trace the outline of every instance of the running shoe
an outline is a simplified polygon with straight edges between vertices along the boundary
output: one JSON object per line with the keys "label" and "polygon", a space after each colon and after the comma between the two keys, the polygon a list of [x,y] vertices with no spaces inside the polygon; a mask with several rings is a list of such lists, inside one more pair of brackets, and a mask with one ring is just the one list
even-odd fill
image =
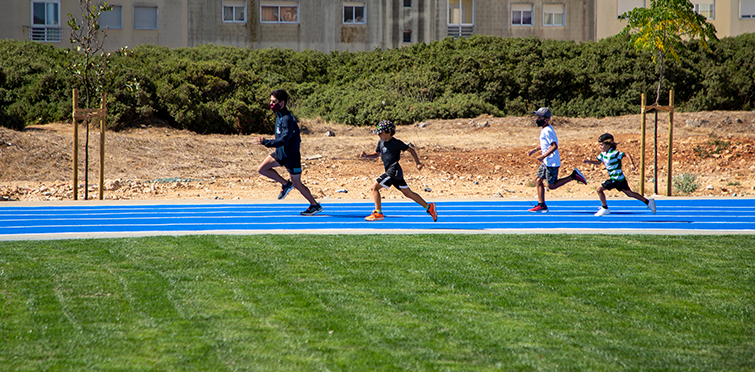
{"label": "running shoe", "polygon": [[377,221],[384,220],[384,215],[381,213],[376,212],[378,211],[373,211],[372,214],[371,214],[364,219],[367,221]]}
{"label": "running shoe", "polygon": [[601,207],[594,215],[599,217],[602,216],[610,214],[610,210],[607,208],[603,208]]}
{"label": "running shoe", "polygon": [[278,196],[278,200],[280,200],[284,199],[293,188],[293,184],[290,180],[287,184],[283,185],[280,192]]}
{"label": "running shoe", "polygon": [[437,217],[436,204],[434,203],[430,203],[428,206],[427,213],[431,215],[433,219],[434,222],[437,222]]}
{"label": "running shoe", "polygon": [[586,179],[583,175],[578,169],[574,169],[574,170],[571,176],[576,181],[586,185],[587,183]]}
{"label": "running shoe", "polygon": [[655,200],[651,198],[651,199],[648,200],[648,205],[647,203],[648,208],[652,211],[653,214],[656,214],[656,207]]}
{"label": "running shoe", "polygon": [[322,212],[323,208],[320,204],[315,204],[317,205],[310,205],[307,210],[304,211],[300,213],[301,215],[306,216],[311,216],[319,213]]}
{"label": "running shoe", "polygon": [[548,211],[548,210],[547,206],[541,205],[539,204],[534,207],[529,209],[528,211],[530,212],[537,213],[547,213]]}

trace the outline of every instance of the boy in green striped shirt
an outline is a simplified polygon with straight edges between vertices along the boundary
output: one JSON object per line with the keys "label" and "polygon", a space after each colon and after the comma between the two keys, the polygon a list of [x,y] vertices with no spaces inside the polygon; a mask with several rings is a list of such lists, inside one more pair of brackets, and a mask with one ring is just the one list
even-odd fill
{"label": "boy in green striped shirt", "polygon": [[[616,189],[623,192],[628,196],[641,201],[646,204],[653,214],[657,213],[654,199],[646,199],[644,196],[632,191],[629,186],[622,170],[622,160],[625,154],[616,150],[617,145],[614,141],[614,137],[610,133],[605,133],[599,137],[599,143],[601,147],[601,153],[597,156],[597,160],[585,159],[583,163],[595,165],[603,164],[609,173],[610,179],[606,181],[596,189],[603,207],[595,213],[595,217],[610,214],[607,204],[605,193],[606,190]],[[630,155],[626,154],[630,161],[633,171],[635,168],[634,161]]]}

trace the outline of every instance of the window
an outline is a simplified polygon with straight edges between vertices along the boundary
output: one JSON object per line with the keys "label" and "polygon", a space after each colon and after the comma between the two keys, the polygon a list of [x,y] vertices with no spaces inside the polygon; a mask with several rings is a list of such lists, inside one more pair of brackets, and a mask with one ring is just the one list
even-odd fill
{"label": "window", "polygon": [[473,0],[449,0],[448,7],[449,5],[449,12],[448,25],[472,25],[474,22],[474,16],[473,14],[474,4]]}
{"label": "window", "polygon": [[740,19],[755,19],[755,0],[740,0]]}
{"label": "window", "polygon": [[365,3],[345,2],[343,8],[343,24],[366,24],[365,15]]}
{"label": "window", "polygon": [[298,2],[294,1],[263,1],[260,3],[261,7],[261,21],[264,23],[298,23]]}
{"label": "window", "polygon": [[411,43],[412,41],[412,31],[410,30],[406,30],[404,31],[403,32],[403,40],[402,38],[403,43]]}
{"label": "window", "polygon": [[222,9],[223,22],[230,23],[246,23],[246,2],[243,0],[223,0]]}
{"label": "window", "polygon": [[632,10],[636,8],[645,8],[645,0],[617,0],[617,18],[620,18],[623,14]]}
{"label": "window", "polygon": [[529,26],[533,25],[532,18],[533,9],[533,5],[529,4],[511,4],[512,12],[512,26]]}
{"label": "window", "polygon": [[158,30],[158,8],[156,7],[135,6],[133,16],[133,28],[141,30]]}
{"label": "window", "polygon": [[54,0],[50,1],[32,1],[31,5],[32,25],[30,29],[30,39],[34,41],[51,42],[60,42],[62,38],[62,29],[60,23],[60,4],[59,0]]}
{"label": "window", "polygon": [[112,6],[111,10],[106,12],[102,12],[99,17],[98,22],[101,28],[112,29],[123,29],[122,6]]}
{"label": "window", "polygon": [[403,3],[403,7],[406,8],[411,8],[412,6],[412,0],[404,0]]}
{"label": "window", "polygon": [[562,4],[543,4],[543,26],[564,26],[565,24],[564,18],[565,10],[565,6]]}
{"label": "window", "polygon": [[694,2],[694,11],[697,13],[706,17],[706,19],[712,20],[715,19],[715,4],[714,0],[708,0],[706,1],[698,1]]}

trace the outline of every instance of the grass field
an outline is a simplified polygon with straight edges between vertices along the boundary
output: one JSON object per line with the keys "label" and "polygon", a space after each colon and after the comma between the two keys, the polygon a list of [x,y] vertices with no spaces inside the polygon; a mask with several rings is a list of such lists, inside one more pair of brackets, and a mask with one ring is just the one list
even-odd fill
{"label": "grass field", "polygon": [[496,371],[622,371],[626,370],[755,371],[755,251],[752,236],[454,235],[255,235],[251,236],[196,236],[18,242],[0,242],[0,371]]}

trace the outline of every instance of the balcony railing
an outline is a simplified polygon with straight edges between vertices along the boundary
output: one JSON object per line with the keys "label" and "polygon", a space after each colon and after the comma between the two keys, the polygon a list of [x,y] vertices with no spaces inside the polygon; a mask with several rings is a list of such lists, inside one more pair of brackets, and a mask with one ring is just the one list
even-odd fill
{"label": "balcony railing", "polygon": [[56,43],[61,42],[63,33],[62,28],[58,27],[29,27],[29,39],[33,41],[46,42],[52,42]]}
{"label": "balcony railing", "polygon": [[448,29],[448,36],[451,36],[455,38],[462,37],[468,37],[474,34],[474,26],[450,26],[449,24]]}

